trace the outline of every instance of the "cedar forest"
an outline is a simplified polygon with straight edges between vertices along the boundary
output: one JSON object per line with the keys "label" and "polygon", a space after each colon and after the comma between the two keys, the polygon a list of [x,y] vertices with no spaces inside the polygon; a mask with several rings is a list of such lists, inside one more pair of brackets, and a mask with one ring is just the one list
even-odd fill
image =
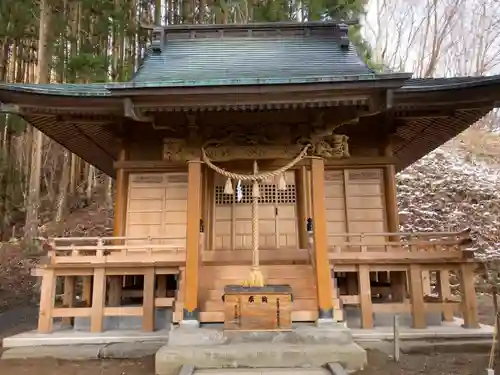
{"label": "cedar forest", "polygon": [[[102,0],[24,0],[1,2],[0,7],[0,82],[33,83],[85,83],[129,80],[146,52],[151,34],[140,25],[237,23],[357,18],[364,10],[365,0],[318,0],[302,2],[275,0],[261,2],[210,0]],[[1,138],[0,217],[0,238],[5,240],[18,234],[15,230],[24,231],[24,238],[30,242],[38,235],[38,227],[47,220],[62,221],[73,198],[89,201],[98,182],[98,171],[15,116],[3,113],[0,118]],[[360,26],[350,28],[351,38],[366,61],[370,61],[370,50],[360,34]],[[112,180],[104,177],[108,193],[108,202],[111,206]]]}

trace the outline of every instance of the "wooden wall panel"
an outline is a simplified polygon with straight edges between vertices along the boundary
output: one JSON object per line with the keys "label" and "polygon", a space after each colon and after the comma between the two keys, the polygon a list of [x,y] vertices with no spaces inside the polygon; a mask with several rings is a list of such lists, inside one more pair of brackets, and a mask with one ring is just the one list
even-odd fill
{"label": "wooden wall panel", "polygon": [[338,170],[339,171],[325,171],[325,194],[326,226],[328,242],[328,246],[332,247],[337,243],[344,241],[346,239],[339,237],[332,237],[331,234],[336,234],[348,232],[347,224],[346,220],[345,201],[344,175],[342,171]]}
{"label": "wooden wall panel", "polygon": [[129,178],[128,206],[126,225],[126,237],[166,237],[166,239],[157,242],[167,243],[170,245],[185,248],[187,211],[187,173],[130,173]]}
{"label": "wooden wall panel", "polygon": [[[342,233],[363,233],[386,232],[386,224],[383,176],[383,172],[381,168],[357,169],[333,170],[325,171],[325,181],[326,215],[328,240],[328,246],[333,247],[337,242],[348,240],[330,235]],[[380,238],[366,237],[367,240],[372,242],[381,240]],[[359,240],[352,237],[352,241]]]}
{"label": "wooden wall panel", "polygon": [[[374,168],[370,169],[359,169],[345,170],[344,172],[346,199],[346,209],[349,233],[364,233],[385,232],[386,226],[384,200],[383,172],[381,168]],[[365,237],[367,241],[374,242],[384,241],[384,238],[378,237]]]}

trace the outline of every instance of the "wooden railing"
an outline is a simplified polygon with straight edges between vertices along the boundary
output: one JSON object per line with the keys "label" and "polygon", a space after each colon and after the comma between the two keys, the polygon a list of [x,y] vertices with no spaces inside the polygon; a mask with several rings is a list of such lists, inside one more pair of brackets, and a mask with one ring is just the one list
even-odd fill
{"label": "wooden railing", "polygon": [[474,252],[465,248],[472,243],[469,235],[470,230],[446,233],[440,232],[406,233],[345,233],[329,235],[330,249],[329,253],[330,259],[336,263],[351,262],[356,259],[360,263],[378,263],[422,261],[426,262],[445,261],[459,261],[474,258]]}
{"label": "wooden railing", "polygon": [[[472,258],[474,253],[464,248],[471,243],[468,231],[447,233],[437,232],[411,233],[342,233],[329,235],[329,259],[334,263],[365,263],[410,262],[414,260],[433,262],[442,261],[459,261]],[[181,265],[185,262],[185,238],[159,237],[61,237],[48,239],[48,264],[56,265],[71,264],[75,265],[93,263],[119,264],[126,263],[136,264],[169,262]],[[275,261],[304,261],[311,262],[314,245],[310,243],[310,249],[261,249],[261,258],[264,262]],[[201,239],[200,244],[203,261],[217,263],[245,263],[251,259],[251,250],[204,250]]]}
{"label": "wooden railing", "polygon": [[174,243],[181,243],[185,242],[185,238],[159,237],[61,237],[48,239],[48,244],[47,263],[54,265],[73,265],[99,263],[105,263],[110,265],[117,264],[130,263],[139,265],[142,263],[159,263],[166,262],[183,263],[185,260],[185,245],[179,245]]}

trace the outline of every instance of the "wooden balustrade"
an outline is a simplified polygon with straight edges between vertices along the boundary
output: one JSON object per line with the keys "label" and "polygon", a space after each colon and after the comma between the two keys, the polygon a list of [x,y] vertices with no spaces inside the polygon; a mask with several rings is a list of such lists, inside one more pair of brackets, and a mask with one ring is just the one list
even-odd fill
{"label": "wooden balustrade", "polygon": [[185,246],[175,244],[185,242],[185,238],[159,237],[62,237],[49,239],[49,249],[47,255],[47,260],[43,265],[60,266],[66,266],[70,265],[79,266],[103,264],[121,266],[129,264],[139,267],[152,264],[165,265],[182,265],[185,261]]}
{"label": "wooden balustrade", "polygon": [[[455,271],[462,281],[462,310],[467,327],[477,326],[473,276],[474,263],[473,252],[465,248],[470,242],[468,231],[451,233],[342,233],[329,235],[330,245],[328,259],[336,275],[350,272],[355,274],[358,293],[338,296],[345,305],[359,305],[362,311],[363,328],[373,326],[373,312],[412,313],[415,327],[425,328],[425,313],[440,310],[449,321],[458,302],[451,298],[448,281],[449,271]],[[102,330],[103,317],[114,315],[143,315],[145,330],[153,330],[153,308],[171,306],[174,300],[163,295],[155,295],[154,286],[155,275],[178,273],[186,263],[185,238],[149,237],[65,237],[50,239],[47,258],[34,275],[43,276],[39,326],[40,332],[49,332],[54,317],[76,317],[89,316],[92,322],[91,329],[94,333]],[[114,275],[143,275],[145,279],[143,295],[145,299],[142,307],[105,306],[105,278]],[[278,249],[260,249],[261,264],[311,264],[311,249],[282,248]],[[200,250],[204,264],[223,265],[251,264],[251,250],[204,250],[203,232],[200,236]],[[396,282],[404,286],[396,301],[394,285],[390,284],[381,294],[393,295],[387,303],[374,303],[371,297],[379,292],[371,284],[369,275],[373,272],[391,273],[390,283],[394,283],[393,274],[401,273],[404,277]],[[438,272],[438,300],[426,301],[422,287],[422,271]],[[54,287],[56,277],[64,277],[66,285],[64,307],[54,305]],[[82,307],[74,307],[74,293],[75,277],[83,277],[82,299],[92,302]],[[408,292],[404,290],[408,281]],[[94,280],[91,288],[91,276]]]}
{"label": "wooden balustrade", "polygon": [[[433,262],[457,262],[473,258],[473,252],[463,248],[470,242],[467,231],[451,233],[343,233],[329,235],[332,244],[329,249],[329,258],[332,263],[339,264],[375,262],[375,263],[424,261]],[[49,239],[48,264],[55,265],[97,263],[115,264],[135,262],[142,263],[161,263],[182,264],[185,260],[185,251],[184,238],[150,237],[62,237]],[[205,250],[200,246],[204,262],[212,263],[245,262],[251,259],[251,249],[214,250]],[[263,248],[261,252],[263,262],[284,261],[300,262],[308,259],[310,249],[286,248],[277,249]]]}

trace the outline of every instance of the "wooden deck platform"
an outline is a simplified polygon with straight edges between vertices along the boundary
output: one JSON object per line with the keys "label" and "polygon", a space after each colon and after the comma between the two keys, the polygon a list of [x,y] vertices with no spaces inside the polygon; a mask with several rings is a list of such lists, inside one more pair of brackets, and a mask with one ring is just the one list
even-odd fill
{"label": "wooden deck platform", "polygon": [[[335,245],[328,252],[334,286],[333,302],[338,320],[342,320],[342,305],[359,305],[362,312],[362,327],[373,328],[373,312],[412,313],[414,328],[425,328],[425,312],[441,312],[445,321],[451,320],[456,309],[460,306],[467,327],[477,327],[473,274],[476,263],[471,252],[463,248],[468,242],[468,233],[387,233],[339,234]],[[184,284],[185,249],[169,245],[170,238],[129,238],[125,237],[89,238],[55,238],[50,240],[50,249],[45,260],[34,273],[42,278],[42,291],[39,326],[40,333],[51,331],[53,318],[90,317],[92,332],[101,332],[103,316],[142,316],[144,331],[154,330],[154,309],[160,307],[174,307],[174,323],[182,319]],[[291,284],[296,297],[291,318],[295,321],[315,321],[318,315],[314,274],[311,249],[260,249],[262,269],[268,284]],[[242,283],[248,273],[251,260],[251,250],[203,250],[201,256],[199,294],[200,322],[223,322],[223,305],[220,295],[225,285]],[[449,273],[454,271],[462,281],[462,300],[450,296]],[[57,278],[64,278],[64,295],[62,305],[55,305],[55,287]],[[126,277],[139,276],[143,280],[141,290],[124,289]],[[425,273],[435,275],[437,296],[433,298],[426,297],[430,282]],[[127,307],[120,304],[123,297],[142,298],[142,306]],[[166,275],[176,275],[178,287],[167,296]],[[77,282],[81,284],[79,292],[80,306],[76,304]],[[110,280],[120,280],[118,285]]]}

